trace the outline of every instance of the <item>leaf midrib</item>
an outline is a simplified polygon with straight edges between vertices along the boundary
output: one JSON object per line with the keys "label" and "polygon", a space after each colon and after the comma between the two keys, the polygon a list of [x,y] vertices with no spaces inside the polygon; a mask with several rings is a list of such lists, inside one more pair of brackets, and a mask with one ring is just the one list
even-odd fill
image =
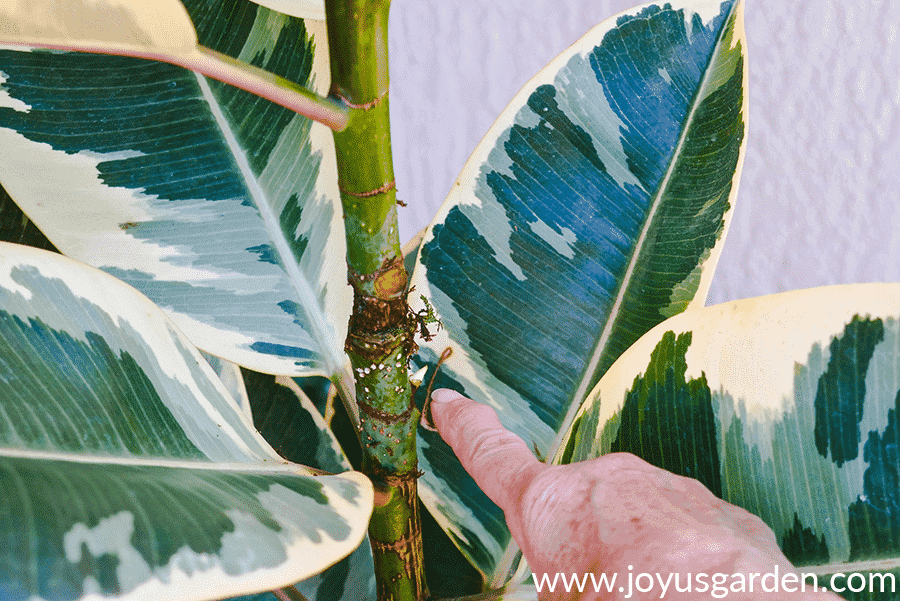
{"label": "leaf midrib", "polygon": [[202,93],[236,163],[255,206],[261,217],[280,264],[285,271],[298,298],[300,306],[307,317],[310,328],[310,334],[318,348],[314,350],[322,357],[328,372],[327,377],[332,378],[342,371],[343,363],[337,358],[332,356],[328,333],[328,326],[322,318],[325,310],[317,303],[317,296],[302,273],[269,202],[266,194],[252,170],[248,160],[227,119],[204,76],[195,73]]}
{"label": "leaf midrib", "polygon": [[[736,0],[731,7],[708,60],[701,80],[671,157],[667,170],[656,191],[649,212],[634,248],[627,268],[608,318],[598,339],[591,357],[572,398],[581,401],[571,403],[554,440],[545,455],[547,462],[551,462],[558,452],[567,435],[573,421],[589,392],[589,388],[609,339],[612,334],[618,315],[639,260],[653,222],[662,203],[662,199],[674,172],[678,157],[684,148],[687,136],[700,104],[699,98],[707,87],[712,76],[710,68],[716,58],[721,46],[731,18],[742,0]],[[518,553],[518,545],[511,539],[495,571],[494,585],[503,584],[496,581],[507,574]]]}
{"label": "leaf midrib", "polygon": [[827,575],[838,573],[850,574],[858,572],[886,572],[900,568],[900,557],[892,557],[885,559],[859,561],[843,563],[833,563],[817,565],[797,566],[796,569],[798,573],[810,573],[818,576]]}
{"label": "leaf midrib", "polygon": [[728,23],[741,1],[736,0],[726,18],[709,58],[702,78],[669,163],[667,170],[654,195],[654,199],[645,221],[609,315],[586,368],[572,398],[580,401],[571,403],[554,440],[546,455],[548,461],[556,456],[576,415],[588,394],[590,385],[613,330],[646,241],[676,166],[677,160],[685,145],[686,139],[700,104],[699,98],[707,87],[712,76],[710,66],[715,61],[728,27]]}
{"label": "leaf midrib", "polygon": [[259,473],[278,473],[290,475],[309,475],[302,467],[286,462],[277,464],[274,460],[271,464],[248,462],[223,462],[175,459],[156,457],[95,455],[79,453],[32,450],[13,447],[0,447],[0,457],[49,461],[63,461],[72,463],[135,466],[166,467],[180,469],[226,472]]}

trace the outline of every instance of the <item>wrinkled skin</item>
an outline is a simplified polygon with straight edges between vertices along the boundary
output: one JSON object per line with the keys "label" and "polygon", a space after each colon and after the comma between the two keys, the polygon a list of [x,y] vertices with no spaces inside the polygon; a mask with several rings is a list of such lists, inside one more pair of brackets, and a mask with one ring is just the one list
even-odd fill
{"label": "wrinkled skin", "polygon": [[[541,600],[603,599],[660,600],[663,584],[655,582],[652,590],[642,594],[637,588],[648,589],[647,579],[638,588],[627,584],[629,573],[659,573],[664,580],[671,574],[680,574],[682,589],[688,574],[728,574],[725,586],[732,584],[731,574],[742,573],[748,579],[745,589],[749,591],[749,573],[770,574],[777,568],[779,576],[797,571],[780,551],[774,534],[759,518],[714,496],[711,492],[696,480],[677,476],[653,466],[631,454],[617,453],[570,465],[550,466],[539,462],[522,440],[502,427],[493,409],[448,390],[437,390],[432,397],[432,415],[440,433],[482,490],[503,510],[511,532],[536,575],[550,574],[616,573],[625,590],[596,593],[590,584],[583,593],[542,592]],[[727,591],[726,600],[783,599],[840,599],[832,593],[805,591],[791,592],[763,593],[758,576],[754,582],[754,593]],[[711,588],[704,593],[676,591],[673,577],[662,599],[679,601],[713,599]],[[765,587],[772,589],[772,578]]]}

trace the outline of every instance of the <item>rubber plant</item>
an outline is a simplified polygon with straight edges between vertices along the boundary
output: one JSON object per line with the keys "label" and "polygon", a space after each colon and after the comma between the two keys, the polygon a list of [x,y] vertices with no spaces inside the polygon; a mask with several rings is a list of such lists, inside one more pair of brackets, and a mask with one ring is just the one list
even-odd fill
{"label": "rubber plant", "polygon": [[[388,118],[387,1],[215,0],[6,0],[0,4],[0,177],[4,190],[0,254],[0,597],[14,599],[146,598],[211,599],[243,594],[282,598],[411,600],[476,593],[479,598],[535,599],[536,593],[500,512],[477,488],[428,423],[427,390],[447,386],[495,407],[501,419],[547,461],[570,461],[621,447],[710,483],[713,490],[769,518],[784,547],[801,544],[800,559],[840,540],[830,513],[773,511],[766,498],[791,499],[803,479],[774,478],[782,461],[820,456],[895,466],[887,430],[860,453],[826,416],[809,436],[777,436],[778,453],[756,460],[748,440],[778,420],[744,420],[743,410],[696,405],[704,381],[692,371],[684,322],[674,322],[661,350],[640,337],[668,318],[707,320],[727,333],[740,329],[720,314],[700,312],[733,210],[747,133],[747,76],[741,0],[685,0],[641,6],[603,22],[539,73],[511,102],[473,154],[431,226],[401,250]],[[846,379],[825,375],[822,415],[857,411],[862,397],[828,392]],[[869,506],[890,497],[889,486],[848,482],[833,507],[863,489]],[[852,523],[879,542],[872,510],[860,507]],[[862,315],[841,340],[877,333]],[[872,549],[846,544],[832,558],[870,557]],[[861,381],[864,359],[859,354],[840,367]],[[421,525],[431,517],[442,527],[423,543]],[[734,416],[750,430],[721,430]],[[726,448],[745,453],[745,463],[727,458]],[[708,475],[727,468],[727,487]],[[606,415],[625,394],[625,410]],[[786,354],[760,346],[759,356]],[[670,461],[674,435],[680,463]],[[847,355],[840,341],[830,356]]]}

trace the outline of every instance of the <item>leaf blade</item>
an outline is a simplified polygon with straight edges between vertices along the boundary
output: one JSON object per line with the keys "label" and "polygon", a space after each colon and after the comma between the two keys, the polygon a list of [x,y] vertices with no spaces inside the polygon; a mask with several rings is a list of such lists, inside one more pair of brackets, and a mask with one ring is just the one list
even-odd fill
{"label": "leaf blade", "polygon": [[356,548],[364,535],[372,500],[368,480],[355,473],[319,479],[280,458],[257,432],[200,355],[151,302],[118,280],[66,258],[27,247],[2,242],[0,251],[0,478],[9,492],[0,503],[0,537],[7,541],[0,553],[10,570],[0,577],[3,598],[30,598],[36,594],[75,599],[96,590],[126,598],[139,598],[149,591],[167,598],[203,598],[212,591],[233,594],[286,585],[322,570]]}
{"label": "leaf blade", "polygon": [[[284,586],[328,566],[314,559],[325,549],[346,556],[356,545],[354,523],[321,515],[313,524],[309,518],[318,514],[325,503],[337,514],[359,508],[346,497],[351,478],[331,482],[299,477],[296,469],[270,470],[265,473],[244,473],[182,467],[79,462],[0,456],[0,479],[6,483],[21,481],[23,486],[9,486],[0,507],[5,544],[5,563],[11,570],[0,583],[5,599],[61,596],[76,599],[93,592],[128,599],[148,598],[193,599],[257,591],[265,587]],[[29,546],[12,543],[25,532],[31,534]],[[66,505],[59,504],[59,491],[68,491]],[[190,519],[162,519],[173,514],[190,515]],[[15,528],[15,518],[27,520],[25,528]]]}
{"label": "leaf blade", "polygon": [[324,3],[320,0],[253,0],[258,4],[279,12],[293,16],[310,19],[325,21],[325,10]]}
{"label": "leaf blade", "polygon": [[[447,347],[454,353],[441,367],[447,386],[495,407],[505,426],[519,435],[543,457],[554,454],[584,397],[617,356],[644,331],[691,304],[702,304],[731,214],[745,143],[747,98],[741,3],[728,1],[646,5],[606,21],[554,61],[518,94],[473,154],[424,239],[412,282],[436,309],[445,328],[421,352],[416,365],[433,364]],[[456,480],[461,470],[450,454],[433,452],[435,464],[430,463],[427,449],[441,446],[440,440],[419,441],[428,469],[422,484],[434,492],[428,505],[447,528],[453,529],[469,556],[494,586],[502,586],[515,554],[504,526],[478,496],[473,483]]]}
{"label": "leaf blade", "polygon": [[[312,401],[301,386],[290,378],[270,376],[242,370],[250,400],[255,427],[285,459],[332,473],[337,473],[352,469],[339,443]],[[365,537],[355,551],[330,568],[293,586],[310,601],[373,598],[377,597],[375,573],[369,538]]]}
{"label": "leaf blade", "polygon": [[110,51],[163,52],[178,54],[193,51],[197,45],[197,38],[190,20],[182,5],[174,0],[154,0],[138,3],[121,0],[102,0],[90,3],[58,0],[44,0],[40,3],[6,2],[0,6],[0,41],[26,45],[51,45],[59,47],[90,50],[103,49]]}
{"label": "leaf blade", "polygon": [[[3,144],[0,178],[16,201],[63,252],[98,265],[144,291],[174,315],[179,325],[204,349],[262,371],[300,375],[316,373],[347,381],[341,340],[351,301],[344,276],[330,265],[331,258],[345,254],[329,130],[242,91],[194,75],[177,67],[121,57],[3,51],[0,60],[0,134]],[[313,83],[313,68],[321,68],[304,23],[243,1],[231,10],[220,3],[187,2],[202,42],[287,78]],[[251,202],[255,199],[270,217],[268,230]],[[33,175],[53,164],[53,176],[42,182]],[[318,41],[325,40],[321,25],[314,25]],[[272,245],[281,248],[281,265]],[[53,71],[60,80],[45,77]],[[221,35],[224,27],[235,35]]]}
{"label": "leaf blade", "polygon": [[[900,533],[893,511],[899,462],[891,448],[898,435],[898,343],[900,332],[896,304],[900,290],[896,284],[825,287],[768,296],[688,311],[656,327],[626,352],[596,387],[573,428],[567,450],[555,459],[564,462],[587,460],[612,450],[632,451],[664,469],[699,479],[718,496],[759,516],[772,528],[785,554],[801,571],[826,576],[838,573],[895,573],[900,555]],[[646,385],[647,379],[658,379],[669,373],[666,385]],[[654,439],[662,450],[648,448],[645,440]]]}

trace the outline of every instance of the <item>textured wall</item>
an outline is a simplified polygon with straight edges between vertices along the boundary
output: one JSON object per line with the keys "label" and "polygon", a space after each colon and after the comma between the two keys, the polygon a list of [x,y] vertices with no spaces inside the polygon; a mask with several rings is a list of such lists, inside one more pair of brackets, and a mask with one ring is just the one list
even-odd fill
{"label": "textured wall", "polygon": [[[900,0],[818,0],[747,0],[746,13],[751,94],[750,139],[736,212],[709,298],[711,303],[812,286],[869,281],[900,281],[900,12]],[[600,21],[635,4],[629,0],[394,0],[392,8],[392,126],[399,196],[410,205],[401,211],[402,236],[408,237],[428,224],[474,147],[512,96],[546,63]]]}

